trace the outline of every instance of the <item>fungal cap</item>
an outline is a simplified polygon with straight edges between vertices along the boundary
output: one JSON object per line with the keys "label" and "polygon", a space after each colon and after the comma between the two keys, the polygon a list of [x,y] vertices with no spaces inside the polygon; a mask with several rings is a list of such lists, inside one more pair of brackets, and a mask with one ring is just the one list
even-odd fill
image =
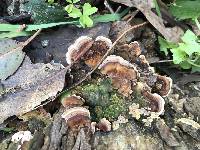
{"label": "fungal cap", "polygon": [[90,127],[90,114],[89,110],[83,107],[74,107],[72,108],[64,110],[66,111],[62,114],[62,118],[64,118],[69,127],[73,128],[80,125],[80,126],[83,125],[89,125]]}
{"label": "fungal cap", "polygon": [[113,47],[112,46],[112,41],[110,39],[103,36],[99,36],[94,40],[97,41],[101,41],[106,43],[109,48]]}
{"label": "fungal cap", "polygon": [[141,54],[142,51],[141,50],[139,43],[137,41],[133,41],[135,42],[132,42],[129,44],[130,46],[133,50],[134,54],[133,55],[137,57]]}
{"label": "fungal cap", "polygon": [[163,98],[158,94],[157,93],[153,93],[153,94],[148,91],[144,91],[146,92],[143,92],[143,96],[147,99],[148,99],[148,100],[151,104],[151,111],[155,112],[159,115],[160,115],[164,112],[164,108],[165,102]]}
{"label": "fungal cap", "polygon": [[62,99],[61,102],[64,107],[77,106],[82,106],[84,104],[85,100],[79,96],[73,95],[71,96],[69,96]]}
{"label": "fungal cap", "polygon": [[102,36],[98,36],[95,40],[92,46],[88,52],[86,52],[84,59],[86,65],[90,67],[91,68],[93,68],[97,66],[97,65],[101,60],[108,50],[112,47],[112,43],[110,39],[107,38]]}
{"label": "fungal cap", "polygon": [[[76,40],[74,44],[73,44],[69,47],[67,52],[66,55],[66,60],[68,64],[71,64],[79,58],[81,56],[74,56],[77,55],[82,55],[92,46],[93,42],[92,38],[91,38],[87,36],[82,36],[80,37]],[[83,48],[82,49],[82,50],[79,49]]]}
{"label": "fungal cap", "polygon": [[123,57],[112,55],[111,55],[107,57],[102,63],[99,67],[99,68],[103,74],[106,74],[111,77],[125,78],[131,80],[132,80],[136,79],[139,75],[137,70],[135,66],[122,58]]}
{"label": "fungal cap", "polygon": [[140,55],[139,57],[142,64],[147,64],[145,65],[149,66],[149,63],[144,55]]}
{"label": "fungal cap", "polygon": [[106,118],[102,118],[98,124],[97,125],[98,129],[104,132],[108,132],[111,131],[111,124]]}
{"label": "fungal cap", "polygon": [[162,76],[158,75],[157,78],[157,82],[161,82],[160,85],[161,83],[161,87],[156,87],[158,86],[155,87],[158,91],[160,95],[164,97],[168,96],[169,92],[170,93],[172,85],[172,79],[170,77]]}

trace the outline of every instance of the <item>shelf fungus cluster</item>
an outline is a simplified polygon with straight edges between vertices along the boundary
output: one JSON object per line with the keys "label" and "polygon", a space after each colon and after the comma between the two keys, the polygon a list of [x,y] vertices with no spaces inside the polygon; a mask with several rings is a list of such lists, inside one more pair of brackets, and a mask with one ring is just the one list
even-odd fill
{"label": "shelf fungus cluster", "polygon": [[72,64],[82,60],[83,62],[91,68],[95,67],[100,61],[109,48],[113,45],[112,44],[111,40],[105,37],[101,36],[98,36],[94,41],[92,38],[85,36],[81,36],[76,40],[74,44],[73,44],[68,48],[68,52],[66,54],[66,60],[68,64]]}
{"label": "shelf fungus cluster", "polygon": [[73,130],[73,131],[77,131],[81,129],[80,128],[86,127],[87,128],[93,133],[98,130],[105,132],[111,131],[111,124],[106,118],[102,118],[98,123],[94,122],[91,122],[91,119],[90,112],[87,108],[82,106],[84,104],[85,100],[79,96],[73,95],[69,96],[67,96],[63,98],[62,98],[61,102],[65,109],[64,113],[62,114],[62,118],[64,118],[69,128]]}
{"label": "shelf fungus cluster", "polygon": [[90,113],[88,109],[82,106],[84,102],[84,101],[80,96],[72,95],[73,96],[68,96],[62,99],[61,103],[65,108],[65,110],[63,114],[62,113],[62,118],[64,118],[69,128],[76,130],[80,129],[82,127],[86,127],[90,128],[91,121],[90,117]]}
{"label": "shelf fungus cluster", "polygon": [[[104,61],[100,64],[98,68],[101,74],[97,74],[95,79],[99,79],[103,82],[92,80],[90,84],[83,84],[76,88],[71,94],[77,94],[83,96],[83,98],[76,96],[70,96],[61,103],[68,108],[63,115],[69,127],[86,125],[91,128],[103,131],[111,131],[111,125],[109,121],[114,121],[121,115],[126,116],[128,119],[129,114],[137,119],[140,119],[140,114],[147,116],[154,114],[159,115],[163,114],[165,101],[164,101],[163,97],[165,97],[170,93],[172,82],[171,78],[157,74],[147,61],[140,48],[139,43],[135,41],[124,45],[125,49],[127,46],[128,52],[132,55],[131,60],[125,60],[123,57],[114,55],[107,56]],[[74,44],[69,47],[66,56],[67,63],[72,65],[78,63],[83,62],[91,68],[95,68],[99,63],[106,53],[112,46],[111,40],[102,36],[97,37],[94,41],[91,37],[83,36],[76,40]],[[91,122],[90,113],[97,118],[99,123]],[[84,100],[89,107],[89,110],[83,106]],[[111,83],[107,82],[108,78]]]}
{"label": "shelf fungus cluster", "polygon": [[[163,98],[164,97],[165,97],[170,93],[172,82],[171,78],[164,76],[158,75],[158,74],[154,72],[154,70],[149,64],[144,55],[141,55],[141,53],[139,49],[139,44],[136,42],[134,42],[132,51],[135,51],[135,57],[133,61],[132,59],[133,64],[123,59],[122,57],[113,55],[108,56],[102,63],[99,67],[99,70],[100,68],[102,74],[106,75],[110,78],[111,78],[113,85],[114,88],[118,89],[118,92],[127,97],[131,96],[131,94],[135,91],[139,92],[143,98],[149,102],[149,107],[151,112],[155,112],[159,115],[163,113],[164,111],[164,106],[165,102]],[[140,89],[139,91],[137,90]]]}

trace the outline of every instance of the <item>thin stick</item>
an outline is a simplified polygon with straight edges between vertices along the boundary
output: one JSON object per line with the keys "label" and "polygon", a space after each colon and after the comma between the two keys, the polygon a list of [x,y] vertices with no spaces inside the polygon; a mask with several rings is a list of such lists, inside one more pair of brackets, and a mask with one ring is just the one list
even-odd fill
{"label": "thin stick", "polygon": [[122,37],[128,33],[130,31],[138,28],[147,24],[148,24],[148,22],[144,22],[144,23],[133,26],[128,29],[121,34],[118,38],[112,45],[112,47],[108,49],[108,50],[98,64],[88,73],[87,73],[85,77],[68,89],[71,89],[82,83],[84,81],[96,70],[103,61],[109,54],[114,48]]}
{"label": "thin stick", "polygon": [[115,12],[115,13],[119,13],[120,9],[121,11],[121,6],[119,6]]}
{"label": "thin stick", "polygon": [[134,11],[131,16],[127,21],[129,23],[136,15],[139,11],[138,9]]}
{"label": "thin stick", "polygon": [[162,60],[158,61],[150,63],[151,64],[164,63],[169,62],[173,62],[173,60]]}
{"label": "thin stick", "polygon": [[111,13],[113,14],[114,12],[110,5],[109,4],[107,0],[105,0],[104,3],[105,6],[110,12]]}

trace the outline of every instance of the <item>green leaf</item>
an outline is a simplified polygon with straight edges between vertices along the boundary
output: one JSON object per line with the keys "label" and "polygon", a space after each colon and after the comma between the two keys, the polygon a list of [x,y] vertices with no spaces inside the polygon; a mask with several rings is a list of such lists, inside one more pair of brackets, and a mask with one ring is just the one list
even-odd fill
{"label": "green leaf", "polygon": [[168,49],[171,48],[176,48],[177,46],[178,45],[167,41],[163,38],[159,36],[158,39],[160,46],[160,51],[162,51],[166,54],[164,55],[168,55]]}
{"label": "green leaf", "polygon": [[72,3],[72,0],[65,0],[69,3]]}
{"label": "green leaf", "polygon": [[192,43],[197,41],[198,39],[198,38],[191,30],[187,30],[181,38],[183,42],[188,43]]}
{"label": "green leaf", "polygon": [[[196,65],[195,67],[193,64],[192,68],[192,72],[200,72],[200,53],[197,57],[199,58],[194,62]],[[198,66],[197,67],[197,65],[198,65]]]}
{"label": "green leaf", "polygon": [[198,0],[176,0],[175,3],[170,6],[170,10],[172,14],[176,17],[181,20],[188,19],[194,19],[199,17],[200,15],[200,1]]}
{"label": "green leaf", "polygon": [[50,4],[53,4],[54,2],[54,0],[48,0],[49,5]]}
{"label": "green leaf", "polygon": [[9,38],[11,38],[23,36],[27,36],[31,35],[31,32],[28,32],[22,31],[20,32],[5,32],[0,34],[0,39]]}
{"label": "green leaf", "polygon": [[6,24],[0,24],[0,31],[15,31],[15,32],[20,29],[20,25],[16,25]]}
{"label": "green leaf", "polygon": [[200,45],[198,43],[194,42],[192,43],[179,43],[179,49],[180,49],[185,52],[189,55],[189,57],[193,55],[191,54],[194,54],[196,52],[200,53]]}
{"label": "green leaf", "polygon": [[[32,31],[40,29],[44,29],[56,26],[60,25],[73,24],[78,24],[78,21],[77,21],[73,20],[75,21],[63,22],[53,23],[45,24],[31,25],[27,25],[26,29],[24,30],[27,31]],[[1,24],[0,26],[1,28]]]}
{"label": "green leaf", "polygon": [[188,30],[187,30],[183,36],[182,38],[181,38],[184,43],[179,43],[179,48],[183,50],[181,51],[185,51],[189,56],[193,56],[191,55],[196,52],[199,53],[200,53],[200,45],[198,42],[197,44],[198,38],[192,31]]}
{"label": "green leaf", "polygon": [[89,16],[83,15],[79,18],[81,19],[79,20],[82,26],[85,27],[92,27],[93,26],[93,22],[91,18]]}
{"label": "green leaf", "polygon": [[67,13],[71,13],[74,6],[72,5],[74,4],[70,4],[66,6],[65,9],[67,12]]}
{"label": "green leaf", "polygon": [[82,14],[80,10],[80,9],[73,7],[72,12],[68,14],[70,17],[74,18],[78,18],[82,16]]}
{"label": "green leaf", "polygon": [[200,72],[200,67],[192,66],[192,73],[196,72]]}
{"label": "green leaf", "polygon": [[73,0],[73,3],[76,3],[80,1],[81,0]]}
{"label": "green leaf", "polygon": [[187,54],[178,47],[179,48],[174,48],[170,50],[173,54],[173,60],[174,64],[179,64],[187,59]]}
{"label": "green leaf", "polygon": [[159,36],[158,39],[160,46],[160,51],[162,51],[166,54],[164,55],[168,55],[168,48],[170,48],[168,42],[166,40]]}
{"label": "green leaf", "polygon": [[189,69],[193,66],[186,61],[184,61],[180,63],[181,68],[185,69]]}
{"label": "green leaf", "polygon": [[97,12],[98,9],[95,7],[90,7],[92,6],[88,3],[85,3],[83,6],[83,15],[88,16],[89,16]]}

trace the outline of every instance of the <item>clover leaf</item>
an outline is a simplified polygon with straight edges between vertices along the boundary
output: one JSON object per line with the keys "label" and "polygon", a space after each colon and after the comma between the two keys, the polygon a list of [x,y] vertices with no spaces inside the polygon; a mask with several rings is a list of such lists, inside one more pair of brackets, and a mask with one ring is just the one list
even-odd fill
{"label": "clover leaf", "polygon": [[81,9],[79,9],[75,7],[73,7],[71,12],[69,14],[70,17],[74,18],[78,18],[82,16],[82,14],[80,10]]}
{"label": "clover leaf", "polygon": [[74,7],[74,5],[72,4],[70,4],[66,6],[65,9],[68,13],[71,13]]}
{"label": "clover leaf", "polygon": [[91,18],[90,17],[86,15],[82,15],[79,20],[82,27],[88,26],[86,27],[92,27],[93,26],[93,22]]}
{"label": "clover leaf", "polygon": [[96,7],[92,7],[89,3],[85,3],[83,6],[83,15],[88,16],[89,16],[97,12],[97,8]]}

